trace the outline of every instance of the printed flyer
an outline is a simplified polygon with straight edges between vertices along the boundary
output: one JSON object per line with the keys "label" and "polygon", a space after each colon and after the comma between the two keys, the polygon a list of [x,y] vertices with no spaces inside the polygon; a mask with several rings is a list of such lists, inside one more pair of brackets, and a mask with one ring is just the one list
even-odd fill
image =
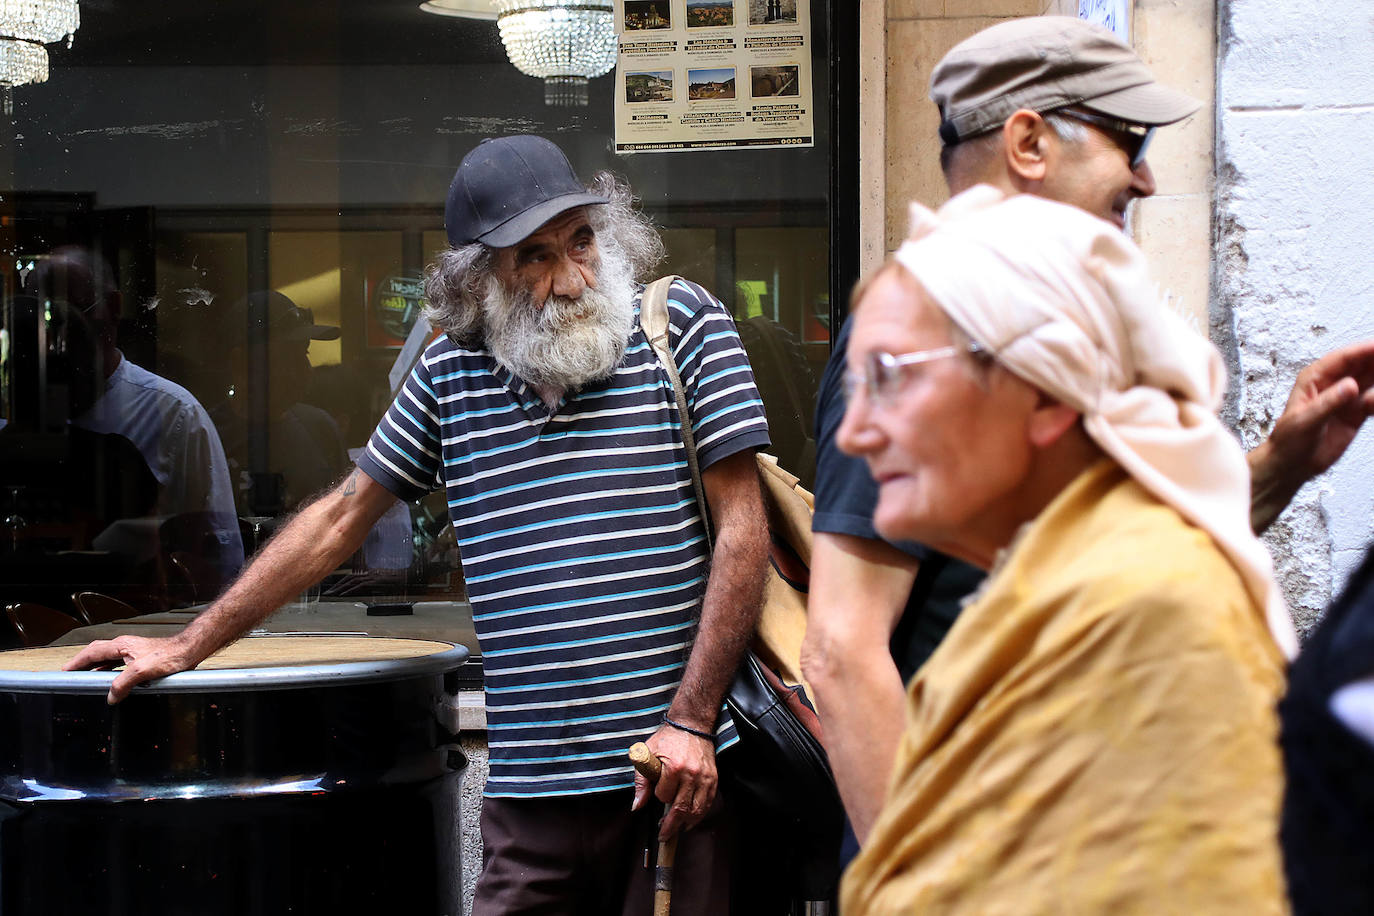
{"label": "printed flyer", "polygon": [[622,153],[684,151],[727,148],[813,146],[810,14],[809,0],[616,0],[616,25],[620,43],[616,76],[616,151]]}

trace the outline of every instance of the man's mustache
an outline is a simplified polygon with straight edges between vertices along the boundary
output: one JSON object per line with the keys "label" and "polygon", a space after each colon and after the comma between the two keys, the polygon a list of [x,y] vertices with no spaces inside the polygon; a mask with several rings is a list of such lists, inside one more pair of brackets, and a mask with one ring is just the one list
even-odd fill
{"label": "man's mustache", "polygon": [[[588,303],[578,299],[550,294],[542,304],[536,304],[532,297],[527,295],[523,307],[534,310],[538,325],[555,326],[585,319],[591,310]],[[594,291],[589,290],[585,295],[589,294],[595,295]]]}

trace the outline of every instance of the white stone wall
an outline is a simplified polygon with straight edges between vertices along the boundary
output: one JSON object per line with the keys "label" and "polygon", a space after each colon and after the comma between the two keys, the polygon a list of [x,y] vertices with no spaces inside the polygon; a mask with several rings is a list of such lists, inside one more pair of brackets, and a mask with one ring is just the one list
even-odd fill
{"label": "white stone wall", "polygon": [[[1374,220],[1374,7],[1366,0],[1340,0],[1315,6],[1280,0],[1220,0],[1218,42],[1218,151],[1213,329],[1231,358],[1237,381],[1231,408],[1248,446],[1261,439],[1280,412],[1299,368],[1339,345],[1374,336]],[[1269,538],[1289,601],[1302,628],[1308,626],[1359,561],[1374,532],[1374,431],[1366,429],[1336,468],[1305,487]]]}
{"label": "white stone wall", "polygon": [[[462,880],[462,916],[471,914],[475,886],[481,870],[483,847],[480,830],[481,797],[489,771],[487,737],[484,728],[474,731],[464,730],[459,741],[468,759],[468,766],[463,775],[458,815],[460,856]],[[477,698],[480,703],[481,696],[478,692]]]}

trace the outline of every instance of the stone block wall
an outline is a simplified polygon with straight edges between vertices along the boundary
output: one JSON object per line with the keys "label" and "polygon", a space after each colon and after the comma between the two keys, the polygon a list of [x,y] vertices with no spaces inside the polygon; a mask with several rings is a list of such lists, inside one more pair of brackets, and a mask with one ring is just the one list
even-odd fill
{"label": "stone block wall", "polygon": [[[1248,444],[1260,440],[1280,413],[1297,372],[1315,358],[1343,344],[1374,336],[1374,259],[1369,254],[1374,237],[1370,216],[1374,200],[1368,169],[1374,141],[1374,16],[1366,0],[1340,0],[1319,9],[1273,0],[1230,0],[1221,4],[1218,76],[1219,113],[1216,296],[1238,384],[1230,407]],[[1336,467],[1304,488],[1268,538],[1290,603],[1302,627],[1309,625],[1361,558],[1374,531],[1374,433],[1366,430]]]}
{"label": "stone block wall", "polygon": [[1208,329],[1212,250],[1212,216],[1214,189],[1215,4],[1210,0],[1135,0],[1132,22],[1133,46],[1161,81],[1202,101],[1203,108],[1182,123],[1159,129],[1150,147],[1148,159],[1156,177],[1156,195],[1133,204],[1130,229],[1148,258],[1158,282],[1182,310],[1193,317],[1201,331]]}

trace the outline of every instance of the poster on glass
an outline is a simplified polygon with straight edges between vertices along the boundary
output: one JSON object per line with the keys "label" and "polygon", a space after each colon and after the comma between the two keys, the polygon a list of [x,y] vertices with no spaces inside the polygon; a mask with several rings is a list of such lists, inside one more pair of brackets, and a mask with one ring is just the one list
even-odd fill
{"label": "poster on glass", "polygon": [[620,153],[687,151],[729,148],[767,148],[814,145],[812,113],[810,10],[808,0],[617,0],[616,9],[619,49],[616,77],[616,151]]}

